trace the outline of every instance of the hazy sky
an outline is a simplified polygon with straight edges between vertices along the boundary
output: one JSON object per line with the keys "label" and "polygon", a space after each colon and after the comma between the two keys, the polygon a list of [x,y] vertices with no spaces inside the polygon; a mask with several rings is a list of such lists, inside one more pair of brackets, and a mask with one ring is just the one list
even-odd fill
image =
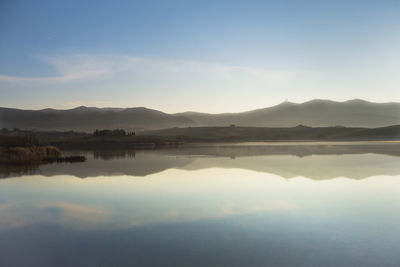
{"label": "hazy sky", "polygon": [[323,1],[187,1],[53,1],[35,1],[1,0],[0,5],[0,106],[24,108],[71,108],[79,105],[126,107],[144,106],[170,112],[193,110],[209,112],[240,111],[275,105],[287,99],[293,102],[302,102],[315,98],[342,100],[358,98],[379,102],[400,101],[400,1]]}

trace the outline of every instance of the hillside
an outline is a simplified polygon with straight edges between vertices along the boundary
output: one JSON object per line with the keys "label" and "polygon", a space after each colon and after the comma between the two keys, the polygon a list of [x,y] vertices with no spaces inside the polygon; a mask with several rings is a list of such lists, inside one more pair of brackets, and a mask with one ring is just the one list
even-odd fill
{"label": "hillside", "polygon": [[45,109],[43,110],[24,110],[5,108],[0,108],[0,127],[45,130],[64,130],[93,131],[96,129],[114,128],[133,129],[155,129],[178,126],[184,126],[193,122],[189,119],[179,115],[171,115],[159,111],[141,107],[137,108],[115,109],[117,108],[101,108],[79,107],[74,109],[66,110]]}
{"label": "hillside", "polygon": [[210,114],[191,112],[182,113],[178,114],[186,117],[197,123],[197,126],[224,126],[232,124],[243,126],[270,127],[292,127],[300,124],[317,127],[330,126],[365,127],[380,127],[398,124],[400,123],[400,103],[373,103],[358,99],[342,102],[338,102],[326,100],[314,100],[300,104],[285,102],[272,107],[240,113],[214,114]]}
{"label": "hillside", "polygon": [[9,108],[0,108],[0,127],[45,130],[65,130],[92,131],[96,129],[104,129],[121,128],[129,130],[150,130],[177,127],[222,126],[234,125],[252,127],[293,127],[299,124],[316,127],[338,126],[355,127],[365,127],[374,128],[400,124],[400,103],[373,103],[361,100],[353,100],[342,102],[338,102],[326,100],[313,100],[300,104],[287,102],[271,107],[246,112],[236,113],[212,114],[193,112],[188,112],[173,114],[169,114],[159,111],[142,107],[134,108],[104,108],[82,107],[66,110],[47,109],[39,110],[24,110]]}

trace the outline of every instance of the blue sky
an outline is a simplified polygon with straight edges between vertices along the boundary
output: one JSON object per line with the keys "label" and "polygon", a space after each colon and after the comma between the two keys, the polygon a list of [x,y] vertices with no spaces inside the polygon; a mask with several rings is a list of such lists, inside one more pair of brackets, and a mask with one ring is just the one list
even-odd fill
{"label": "blue sky", "polygon": [[400,101],[400,1],[39,1],[20,1],[2,0],[0,7],[0,106],[36,109],[49,107],[58,108],[70,108],[81,105],[127,107],[144,106],[170,112],[191,110],[209,112],[234,112],[275,105],[287,99],[293,102],[302,102],[315,98],[342,100],[357,98],[378,102]]}

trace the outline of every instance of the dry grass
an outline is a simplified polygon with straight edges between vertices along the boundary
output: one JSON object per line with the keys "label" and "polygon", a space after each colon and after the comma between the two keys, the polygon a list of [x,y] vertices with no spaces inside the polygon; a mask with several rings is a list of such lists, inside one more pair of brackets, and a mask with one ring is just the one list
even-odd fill
{"label": "dry grass", "polygon": [[20,147],[2,148],[0,151],[0,162],[5,163],[12,163],[41,162],[53,159],[54,160],[60,157],[61,153],[59,149],[53,146],[32,146],[28,147]]}

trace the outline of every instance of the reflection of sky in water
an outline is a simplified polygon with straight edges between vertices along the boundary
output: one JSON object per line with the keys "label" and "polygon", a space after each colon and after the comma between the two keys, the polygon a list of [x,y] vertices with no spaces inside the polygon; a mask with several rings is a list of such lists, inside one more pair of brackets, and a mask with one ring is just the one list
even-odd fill
{"label": "reflection of sky in water", "polygon": [[316,181],[303,177],[298,177],[288,180],[277,175],[240,169],[207,168],[193,171],[170,169],[144,177],[112,176],[83,179],[65,175],[51,177],[31,176],[0,180],[0,250],[7,252],[5,257],[0,257],[0,265],[52,266],[57,265],[73,266],[114,265],[164,265],[166,261],[173,265],[220,265],[257,266],[261,264],[309,266],[331,265],[394,266],[400,262],[400,182],[400,176],[376,176],[358,180],[344,178]]}
{"label": "reflection of sky in water", "polygon": [[2,196],[0,208],[2,215],[0,219],[0,227],[37,223],[52,222],[81,228],[106,227],[111,224],[115,227],[127,227],[164,222],[187,221],[244,214],[276,212],[277,211],[296,214],[319,213],[325,216],[342,216],[349,215],[368,216],[375,205],[380,207],[373,212],[389,215],[394,208],[400,208],[400,198],[398,194],[400,187],[400,177],[389,177],[381,176],[371,177],[360,181],[343,178],[317,182],[300,177],[289,180],[273,175],[238,169],[219,169],[215,168],[197,171],[168,170],[145,178],[138,178],[126,176],[114,177],[101,177],[83,180],[69,176],[44,177],[36,176],[5,180],[1,182],[0,192]]}

